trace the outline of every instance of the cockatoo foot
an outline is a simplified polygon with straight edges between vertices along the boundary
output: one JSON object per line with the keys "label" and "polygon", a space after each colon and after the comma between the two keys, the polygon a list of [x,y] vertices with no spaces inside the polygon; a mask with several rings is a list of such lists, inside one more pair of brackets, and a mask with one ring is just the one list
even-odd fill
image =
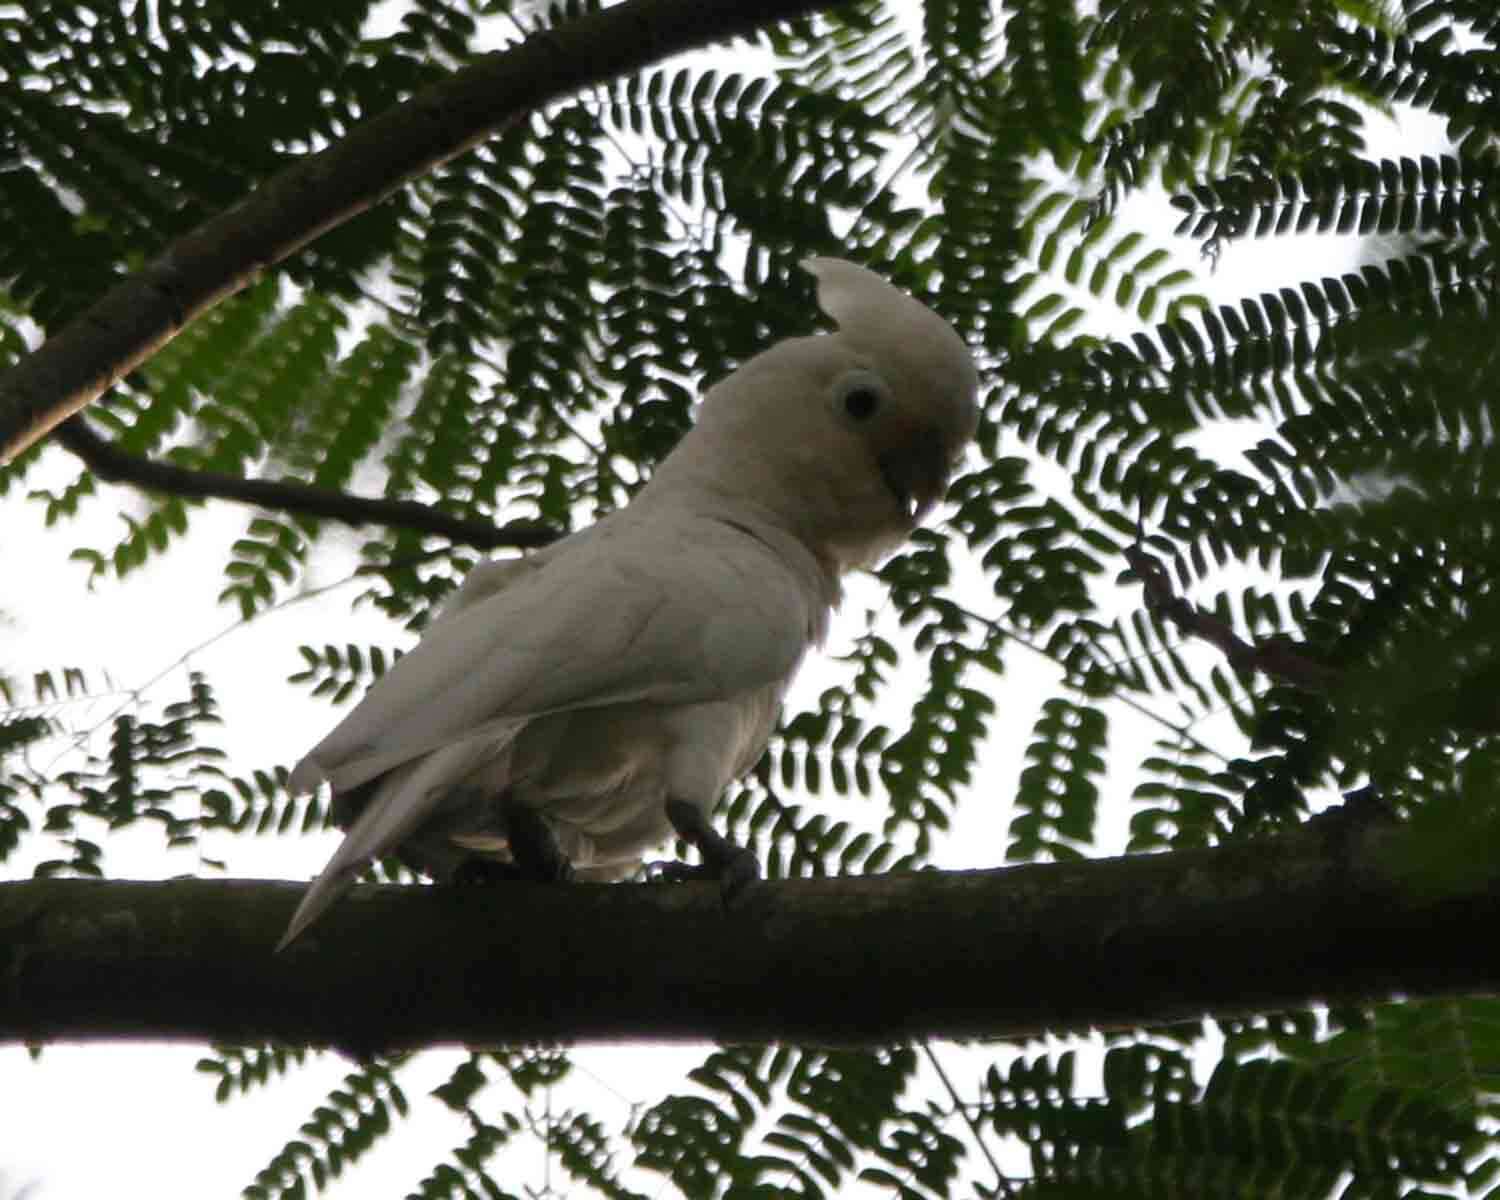
{"label": "cockatoo foot", "polygon": [[514,881],[565,883],[574,882],[574,867],[561,849],[550,825],[535,810],[518,805],[507,805],[505,811],[506,835],[512,859],[507,861],[480,854],[465,859],[452,873],[450,882],[463,886],[489,886]]}
{"label": "cockatoo foot", "polygon": [[575,881],[574,867],[562,850],[552,827],[537,810],[517,803],[509,803],[505,811],[506,830],[513,861],[522,873],[523,878],[539,882],[568,883]]}
{"label": "cockatoo foot", "polygon": [[675,831],[698,850],[704,861],[698,865],[671,862],[652,864],[658,878],[678,881],[718,879],[725,909],[731,908],[760,876],[759,862],[750,851],[733,843],[714,830],[698,806],[672,799],[664,806]]}

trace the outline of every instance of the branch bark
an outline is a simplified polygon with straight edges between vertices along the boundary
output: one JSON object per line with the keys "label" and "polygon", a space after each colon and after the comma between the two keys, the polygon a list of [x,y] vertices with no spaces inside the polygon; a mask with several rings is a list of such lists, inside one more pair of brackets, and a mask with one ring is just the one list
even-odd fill
{"label": "branch bark", "polygon": [[175,336],[187,323],[323,233],[382,200],[406,181],[463,152],[519,116],[584,87],[636,70],[670,55],[817,10],[836,7],[843,0],[626,0],[569,24],[531,36],[512,49],[496,53],[357,127],[347,138],[275,175],[239,204],[179,239],[139,272],[121,282],[32,353],[0,375],[0,463],[9,460],[101,394]]}
{"label": "branch bark", "polygon": [[455,516],[415,501],[360,496],[284,480],[255,480],[218,472],[196,470],[124,453],[88,426],[81,416],[73,416],[57,428],[56,439],[104,481],[129,483],[146,489],[183,497],[226,499],[276,511],[335,520],[353,526],[384,524],[444,537],[453,542],[485,550],[506,547],[526,549],[550,544],[561,536],[561,532],[543,523],[516,521],[499,527],[487,521]]}
{"label": "branch bark", "polygon": [[0,1040],[133,1038],[308,1041],[360,1053],[434,1043],[498,1044],[530,1039],[779,1039],[843,1044],[929,1036],[1017,1036],[1052,1031],[1128,1027],[1304,1004],[1500,990],[1500,963],[1491,934],[1500,918],[1500,873],[1461,885],[1415,871],[1402,827],[1353,823],[1333,833],[1318,828],[1226,848],[1001,870],[767,883],[726,914],[714,884],[500,885],[495,890],[362,886],[285,953],[270,952],[302,890],[291,883],[193,880],[153,883],[52,880],[0,884]]}

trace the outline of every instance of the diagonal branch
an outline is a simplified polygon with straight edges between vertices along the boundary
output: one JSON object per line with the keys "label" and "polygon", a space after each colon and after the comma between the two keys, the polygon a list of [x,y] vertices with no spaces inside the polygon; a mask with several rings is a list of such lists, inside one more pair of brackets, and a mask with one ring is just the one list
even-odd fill
{"label": "diagonal branch", "polygon": [[125,453],[90,428],[81,416],[75,416],[57,427],[56,439],[86,464],[99,478],[183,497],[225,499],[292,514],[330,519],[354,526],[379,523],[448,538],[452,542],[485,550],[507,547],[525,549],[548,545],[562,535],[558,530],[540,522],[515,521],[499,527],[485,520],[454,516],[415,501],[353,495],[286,480],[254,480],[219,472],[190,469]]}
{"label": "diagonal branch", "polygon": [[0,377],[0,463],[9,460],[92,401],[175,336],[190,321],[335,226],[380,202],[404,183],[468,149],[522,115],[587,86],[634,71],[673,54],[822,9],[837,7],[840,0],[628,0],[529,38],[512,48],[489,56],[360,125],[344,139],[276,174],[240,203],[176,241],[144,268],[121,282]]}
{"label": "diagonal branch", "polygon": [[1310,692],[1325,693],[1338,681],[1338,673],[1283,639],[1272,639],[1250,642],[1242,638],[1222,619],[1190,604],[1174,592],[1169,575],[1160,563],[1137,546],[1129,546],[1123,551],[1127,562],[1141,580],[1148,609],[1168,620],[1185,634],[1203,640],[1216,647],[1236,671],[1260,673]]}
{"label": "diagonal branch", "polygon": [[[1257,672],[1308,692],[1327,696],[1337,691],[1340,701],[1354,708],[1381,702],[1382,688],[1369,686],[1375,675],[1362,678],[1319,662],[1303,646],[1288,638],[1280,637],[1248,641],[1238,635],[1226,621],[1177,597],[1166,569],[1136,545],[1124,550],[1127,562],[1141,580],[1148,610],[1165,618],[1184,633],[1214,645],[1237,672]],[[1453,729],[1482,734],[1500,733],[1500,704],[1496,700],[1493,676],[1485,661],[1467,675],[1460,672],[1440,690],[1422,692],[1419,698],[1397,689],[1405,704],[1425,708],[1424,720],[1447,722]],[[1388,717],[1396,712],[1389,702],[1382,702]]]}

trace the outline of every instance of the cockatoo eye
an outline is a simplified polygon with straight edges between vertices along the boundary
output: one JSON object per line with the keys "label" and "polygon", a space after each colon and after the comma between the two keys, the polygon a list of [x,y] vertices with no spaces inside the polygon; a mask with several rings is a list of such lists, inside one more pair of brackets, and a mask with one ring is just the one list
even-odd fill
{"label": "cockatoo eye", "polygon": [[857,387],[845,393],[842,401],[846,413],[857,422],[862,422],[873,416],[880,406],[880,396],[871,388]]}
{"label": "cockatoo eye", "polygon": [[842,420],[852,425],[863,425],[872,421],[884,411],[889,402],[890,392],[883,379],[875,372],[861,367],[846,372],[836,380],[829,396],[832,406]]}

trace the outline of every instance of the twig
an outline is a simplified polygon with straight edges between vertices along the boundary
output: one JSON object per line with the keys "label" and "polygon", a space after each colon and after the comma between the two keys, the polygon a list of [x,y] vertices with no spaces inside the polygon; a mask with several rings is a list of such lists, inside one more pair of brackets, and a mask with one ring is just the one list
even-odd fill
{"label": "twig", "polygon": [[453,542],[484,550],[504,547],[525,549],[547,545],[562,536],[561,531],[539,522],[515,521],[499,527],[485,520],[454,516],[417,501],[359,496],[290,481],[249,479],[225,473],[191,469],[122,452],[76,416],[60,425],[53,436],[101,478],[183,497],[223,499],[255,505],[272,510],[334,520],[353,526],[379,523],[448,538]]}
{"label": "twig", "polygon": [[1148,610],[1168,620],[1185,634],[1206,641],[1217,648],[1237,672],[1257,672],[1308,691],[1321,693],[1329,691],[1337,681],[1337,672],[1312,658],[1295,645],[1279,638],[1250,642],[1238,636],[1225,621],[1176,595],[1166,569],[1137,545],[1124,548],[1125,559],[1141,580]]}
{"label": "twig", "polygon": [[937,1073],[956,1109],[969,1127],[971,1133],[994,1173],[998,1186],[1006,1197],[1016,1197],[1016,1192],[1010,1180],[1002,1171],[984,1138],[978,1123],[959,1096],[950,1078],[938,1059],[929,1042],[923,1042],[922,1048],[931,1065]]}
{"label": "twig", "polygon": [[[1200,752],[1225,762],[1229,761],[1230,756],[1213,748],[1189,732],[1189,725],[1178,725],[1121,689],[1129,685],[1117,677],[1113,680],[1120,686],[1111,693],[1111,698],[1128,707],[1171,732]],[[956,611],[966,618],[991,629],[994,633],[1019,645],[1036,655],[1063,668],[1065,673],[1064,684],[1079,690],[1077,684],[1069,683],[1066,677],[1067,668],[1053,653],[1026,636],[981,613],[951,601]]]}
{"label": "twig", "polygon": [[102,699],[106,696],[119,695],[125,697],[119,705],[87,729],[72,733],[68,745],[53,758],[46,771],[48,776],[65,755],[81,747],[101,729],[133,703],[140,704],[146,693],[172,673],[188,664],[191,659],[258,620],[320,597],[373,572],[374,568],[363,566],[343,578],[284,598],[269,607],[241,618],[190,647],[142,683],[130,687],[120,688],[93,698]]}

